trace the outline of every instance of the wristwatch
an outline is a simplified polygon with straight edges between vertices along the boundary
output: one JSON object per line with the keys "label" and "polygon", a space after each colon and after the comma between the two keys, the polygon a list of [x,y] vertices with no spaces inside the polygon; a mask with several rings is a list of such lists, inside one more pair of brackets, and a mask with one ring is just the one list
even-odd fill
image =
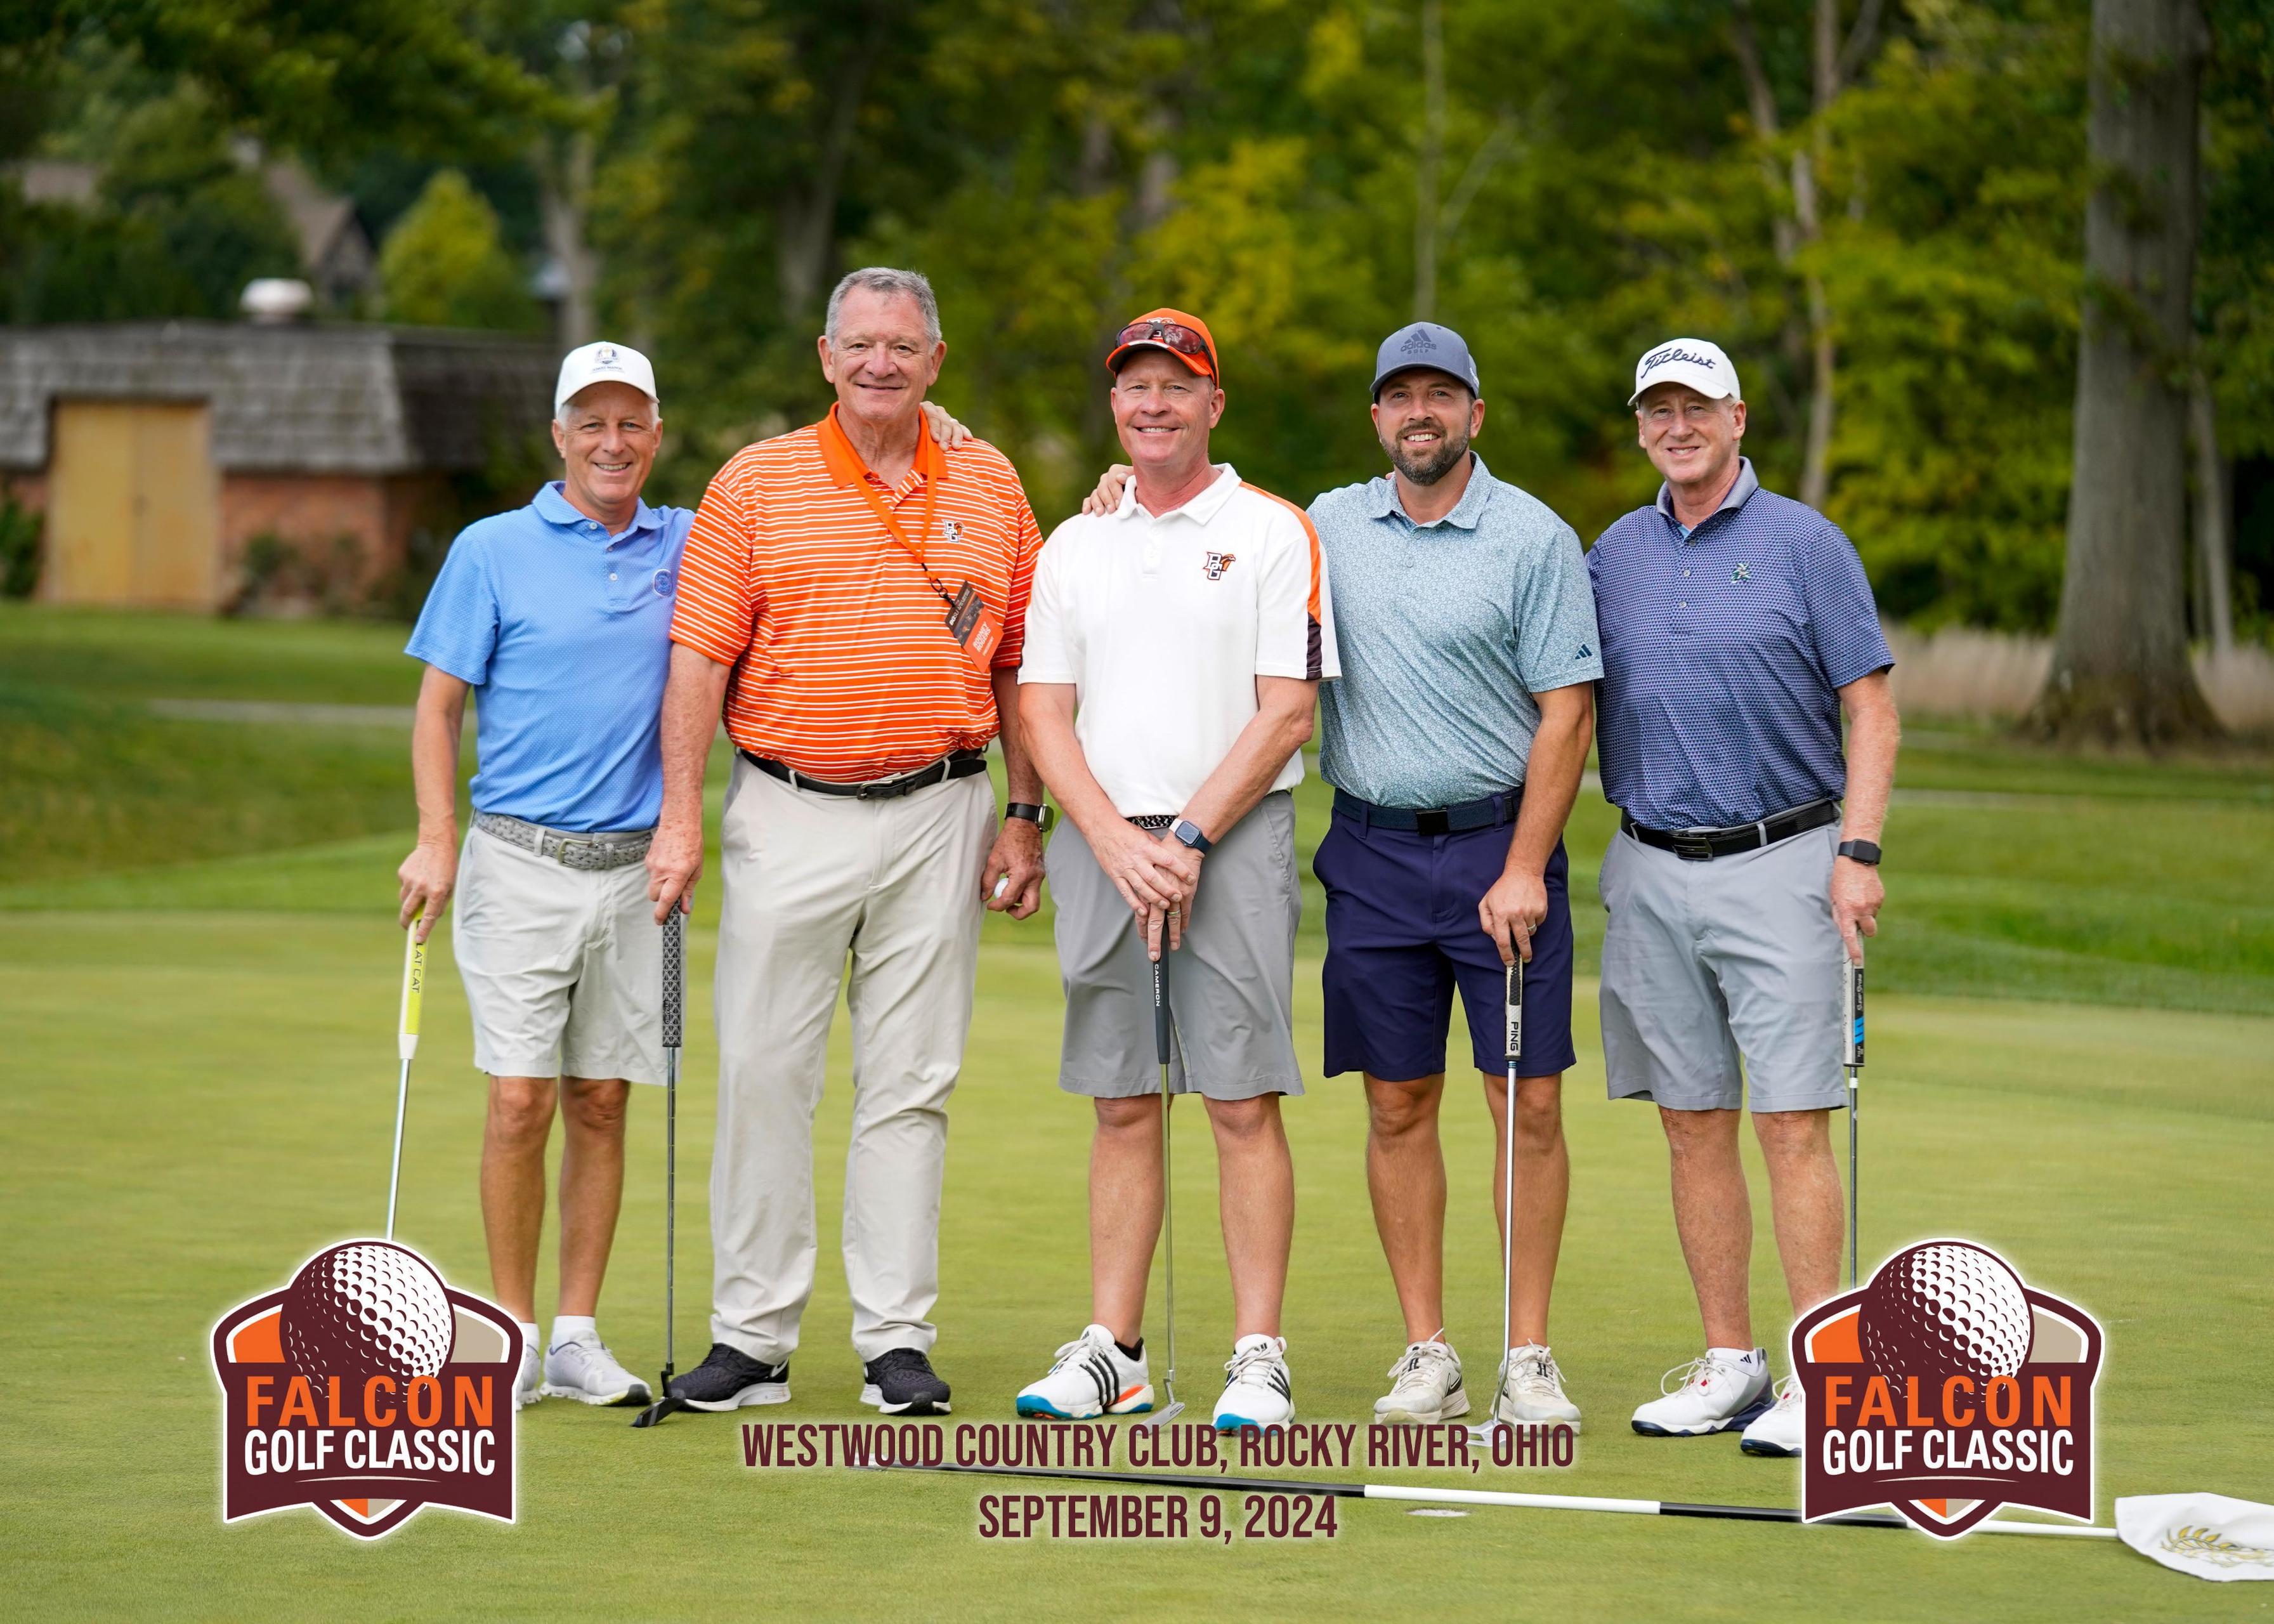
{"label": "wristwatch", "polygon": [[1859,839],[1845,841],[1840,843],[1837,849],[1837,855],[1869,865],[1877,865],[1882,861],[1881,847],[1876,842]]}
{"label": "wristwatch", "polygon": [[1050,805],[1013,802],[1006,805],[1004,815],[1006,820],[1018,819],[1032,822],[1036,826],[1038,832],[1046,833],[1053,827],[1056,820],[1055,809]]}
{"label": "wristwatch", "polygon": [[1205,855],[1211,850],[1214,843],[1196,824],[1189,820],[1179,818],[1171,827],[1171,832],[1175,839],[1190,849]]}

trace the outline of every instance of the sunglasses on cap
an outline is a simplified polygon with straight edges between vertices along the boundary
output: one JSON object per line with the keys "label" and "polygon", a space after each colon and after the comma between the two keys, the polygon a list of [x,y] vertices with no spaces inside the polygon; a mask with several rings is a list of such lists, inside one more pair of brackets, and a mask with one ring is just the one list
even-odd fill
{"label": "sunglasses on cap", "polygon": [[1215,354],[1207,339],[1194,329],[1181,323],[1154,318],[1137,321],[1122,329],[1115,340],[1117,349],[1136,344],[1157,344],[1182,355],[1203,358],[1212,372],[1215,366]]}

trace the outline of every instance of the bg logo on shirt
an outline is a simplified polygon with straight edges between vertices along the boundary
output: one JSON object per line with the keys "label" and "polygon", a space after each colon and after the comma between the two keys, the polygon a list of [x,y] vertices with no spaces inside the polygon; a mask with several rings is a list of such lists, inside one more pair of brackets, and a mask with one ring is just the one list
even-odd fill
{"label": "bg logo on shirt", "polygon": [[1965,1241],[1940,1240],[1915,1244],[1885,1262],[1861,1289],[1838,1295],[1803,1316],[1790,1333],[1790,1355],[1804,1394],[1803,1516],[1810,1522],[1871,1505],[1887,1504],[1919,1529],[1943,1539],[1962,1535],[2002,1504],[2023,1505],[2089,1522],[2093,1513],[2092,1394],[2101,1359],[2102,1331],[2084,1309],[2030,1288],[1996,1252]]}
{"label": "bg logo on shirt", "polygon": [[1207,552],[1204,558],[1204,572],[1208,579],[1213,581],[1221,580],[1225,573],[1236,561],[1236,555],[1226,553]]}
{"label": "bg logo on shirt", "polygon": [[232,1309],[213,1330],[212,1357],[223,1390],[223,1522],[308,1504],[349,1533],[367,1539],[388,1534],[427,1504],[449,1506],[510,1523],[516,1519],[515,1386],[523,1351],[521,1332],[511,1316],[481,1298],[448,1288],[433,1266],[409,1247],[362,1239],[330,1246],[305,1262],[282,1289],[262,1294]]}

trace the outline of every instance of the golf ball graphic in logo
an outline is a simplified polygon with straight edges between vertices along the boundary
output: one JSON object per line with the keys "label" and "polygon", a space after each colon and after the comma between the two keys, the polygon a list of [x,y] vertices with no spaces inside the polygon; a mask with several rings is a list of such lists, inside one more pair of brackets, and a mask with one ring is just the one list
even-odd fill
{"label": "golf ball graphic in logo", "polygon": [[2001,1259],[1982,1247],[1946,1242],[1915,1246],[1884,1265],[1864,1289],[1857,1328],[1865,1361],[1889,1378],[1964,1375],[1980,1379],[2014,1375],[2029,1356],[2034,1317],[2021,1280]]}
{"label": "golf ball graphic in logo", "polygon": [[425,1260],[403,1247],[379,1242],[358,1242],[336,1246],[312,1259],[297,1273],[284,1292],[279,1326],[282,1350],[290,1363],[310,1376],[384,1374],[403,1379],[437,1375],[451,1356],[456,1318],[442,1280]]}

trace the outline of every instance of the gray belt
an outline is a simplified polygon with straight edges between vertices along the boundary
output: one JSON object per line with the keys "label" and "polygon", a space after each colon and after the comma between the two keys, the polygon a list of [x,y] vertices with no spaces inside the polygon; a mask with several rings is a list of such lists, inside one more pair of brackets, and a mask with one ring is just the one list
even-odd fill
{"label": "gray belt", "polygon": [[592,871],[614,870],[645,859],[653,831],[610,832],[577,834],[551,829],[502,814],[478,812],[474,820],[477,830],[576,870]]}

